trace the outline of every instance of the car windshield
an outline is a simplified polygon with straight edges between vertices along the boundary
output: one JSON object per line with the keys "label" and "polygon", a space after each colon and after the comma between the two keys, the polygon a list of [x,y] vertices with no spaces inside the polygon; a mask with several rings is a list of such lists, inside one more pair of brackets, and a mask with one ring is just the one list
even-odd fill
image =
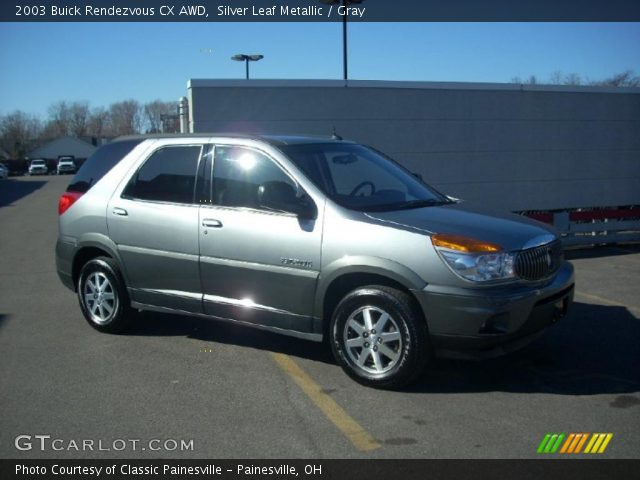
{"label": "car windshield", "polygon": [[34,160],[33,162],[32,160],[32,165],[37,166],[39,166],[44,165],[44,161],[42,160]]}
{"label": "car windshield", "polygon": [[345,143],[320,143],[289,145],[279,147],[308,177],[317,186],[329,197],[341,206],[358,211],[387,211],[446,204],[451,202],[446,197],[424,183],[397,163],[379,152],[361,145]]}

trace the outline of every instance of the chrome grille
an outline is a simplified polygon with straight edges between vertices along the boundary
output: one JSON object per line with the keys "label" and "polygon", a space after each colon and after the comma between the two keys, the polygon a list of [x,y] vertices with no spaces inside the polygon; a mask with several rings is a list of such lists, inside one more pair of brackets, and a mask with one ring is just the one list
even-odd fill
{"label": "chrome grille", "polygon": [[516,274],[521,278],[528,280],[539,280],[550,276],[558,270],[563,260],[563,254],[560,240],[556,241],[534,248],[523,250],[517,254],[515,266]]}

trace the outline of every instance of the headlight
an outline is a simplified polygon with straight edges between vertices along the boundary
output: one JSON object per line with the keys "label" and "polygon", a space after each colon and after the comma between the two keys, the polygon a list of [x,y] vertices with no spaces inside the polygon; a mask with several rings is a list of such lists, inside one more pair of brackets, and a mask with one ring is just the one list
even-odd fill
{"label": "headlight", "polygon": [[510,279],[515,277],[515,253],[503,252],[501,246],[494,244],[456,235],[437,234],[432,236],[431,240],[440,256],[451,270],[463,279],[477,282],[481,282]]}

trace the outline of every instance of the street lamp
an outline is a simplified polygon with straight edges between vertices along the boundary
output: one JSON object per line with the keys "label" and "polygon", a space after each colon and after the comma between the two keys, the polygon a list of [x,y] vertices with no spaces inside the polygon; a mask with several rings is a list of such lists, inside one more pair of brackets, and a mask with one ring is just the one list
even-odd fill
{"label": "street lamp", "polygon": [[262,55],[255,55],[238,54],[231,57],[231,59],[237,61],[244,61],[246,66],[246,79],[249,79],[249,62],[252,61],[258,61],[265,57]]}
{"label": "street lamp", "polygon": [[348,79],[348,73],[347,50],[347,25],[348,17],[346,7],[353,4],[360,4],[365,0],[320,0],[320,2],[329,5],[341,5],[344,11],[342,20],[343,24],[343,77],[345,81]]}

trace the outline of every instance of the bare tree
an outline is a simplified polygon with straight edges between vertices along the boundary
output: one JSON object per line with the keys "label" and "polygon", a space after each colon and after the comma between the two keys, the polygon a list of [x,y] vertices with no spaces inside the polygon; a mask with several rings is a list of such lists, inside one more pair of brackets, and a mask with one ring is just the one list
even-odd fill
{"label": "bare tree", "polygon": [[527,79],[524,79],[524,80],[520,77],[516,76],[511,79],[511,83],[524,84],[534,85],[538,83],[536,76],[532,75]]}
{"label": "bare tree", "polygon": [[143,129],[149,132],[178,131],[178,121],[164,116],[173,116],[177,109],[175,102],[164,102],[158,99],[141,106],[139,102],[132,99],[111,104],[108,108],[100,107],[90,109],[88,101],[78,101],[74,102],[60,101],[51,105],[44,123],[36,116],[20,111],[16,111],[0,117],[0,147],[15,158],[22,158],[26,153],[46,140],[64,136],[74,136],[79,137],[90,136],[99,138],[140,133]]}
{"label": "bare tree", "polygon": [[636,76],[632,70],[627,70],[611,77],[600,81],[592,82],[592,85],[604,86],[621,87],[640,87],[640,76]]}
{"label": "bare tree", "polygon": [[74,102],[69,107],[68,119],[69,121],[69,130],[72,135],[78,137],[85,136],[87,133],[90,111],[88,102],[84,101],[80,102]]}
{"label": "bare tree", "polygon": [[[635,75],[631,69],[612,76],[603,80],[591,81],[587,78],[582,77],[576,73],[564,74],[560,71],[555,71],[550,77],[548,82],[544,82],[544,84],[561,85],[588,85],[599,86],[622,87],[640,87],[640,76]],[[530,84],[539,83],[534,75],[528,79],[523,81],[520,77],[512,77],[511,83]]]}
{"label": "bare tree", "polygon": [[564,83],[563,78],[563,73],[560,71],[554,71],[550,77],[549,80],[549,84],[556,85],[560,85]]}
{"label": "bare tree", "polygon": [[583,82],[579,74],[573,73],[572,73],[565,75],[563,84],[568,85],[582,85]]}
{"label": "bare tree", "polygon": [[52,138],[62,136],[74,136],[79,137],[87,134],[87,125],[89,118],[89,102],[83,101],[68,103],[64,100],[51,105],[48,110],[49,116],[45,128],[45,136]]}
{"label": "bare tree", "polygon": [[40,120],[34,116],[21,111],[15,111],[0,118],[0,146],[14,158],[23,158],[25,155],[37,142],[42,130],[42,126]]}
{"label": "bare tree", "polygon": [[48,109],[48,119],[45,126],[44,136],[51,138],[70,135],[71,131],[70,126],[71,123],[70,118],[70,108],[66,101],[60,101],[51,105]]}
{"label": "bare tree", "polygon": [[109,121],[109,112],[102,107],[97,107],[92,110],[89,116],[87,123],[87,133],[93,137],[100,138],[108,135]]}
{"label": "bare tree", "polygon": [[163,124],[163,119],[167,115],[175,115],[177,112],[177,107],[175,102],[164,102],[158,99],[144,105],[144,109],[145,131],[148,133],[156,133],[163,132],[167,130]]}
{"label": "bare tree", "polygon": [[111,104],[109,108],[109,134],[115,136],[140,133],[142,125],[142,117],[140,104],[136,101],[132,99]]}

